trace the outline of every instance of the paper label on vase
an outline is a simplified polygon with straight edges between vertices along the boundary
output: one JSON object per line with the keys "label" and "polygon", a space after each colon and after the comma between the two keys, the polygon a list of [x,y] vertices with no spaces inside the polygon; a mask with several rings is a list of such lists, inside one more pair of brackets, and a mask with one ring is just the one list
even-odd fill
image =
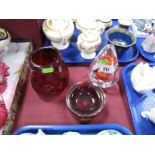
{"label": "paper label on vase", "polygon": [[103,64],[99,64],[97,63],[93,66],[93,70],[97,70],[97,69],[102,72],[106,73],[110,73],[111,74],[115,72],[116,70],[117,72],[118,66],[119,65],[113,66]]}
{"label": "paper label on vase", "polygon": [[110,73],[110,74],[114,73],[117,69],[117,66],[103,65],[104,64],[101,65],[100,63],[99,67],[99,71],[106,73]]}

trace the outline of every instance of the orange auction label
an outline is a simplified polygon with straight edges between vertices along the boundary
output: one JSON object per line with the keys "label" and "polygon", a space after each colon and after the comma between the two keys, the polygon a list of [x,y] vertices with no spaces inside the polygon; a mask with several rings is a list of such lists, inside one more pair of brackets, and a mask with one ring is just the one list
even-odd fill
{"label": "orange auction label", "polygon": [[113,73],[118,69],[118,65],[114,64],[116,65],[111,64],[110,66],[109,61],[108,59],[101,59],[98,61],[99,62],[95,64],[93,68],[93,70],[97,70],[101,72],[108,73],[112,74]]}

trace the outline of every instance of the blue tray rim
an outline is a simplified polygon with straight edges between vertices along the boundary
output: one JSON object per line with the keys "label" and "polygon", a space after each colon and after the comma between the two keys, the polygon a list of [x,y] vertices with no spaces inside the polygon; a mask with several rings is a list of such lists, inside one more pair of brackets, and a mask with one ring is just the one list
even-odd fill
{"label": "blue tray rim", "polygon": [[[126,77],[126,73],[129,69],[134,67],[141,62],[137,63],[135,62],[130,64],[129,64],[125,66],[122,70],[122,79],[123,83],[126,93],[127,98],[130,111],[132,118],[133,124],[135,129],[135,133],[139,135],[141,135],[140,131],[139,133],[139,128],[137,123],[135,119],[134,120],[135,116],[135,111],[133,107],[130,105],[134,103],[131,103],[132,98],[131,95],[127,82]],[[150,65],[155,65],[153,62],[146,62]]]}
{"label": "blue tray rim", "polygon": [[136,48],[136,52],[135,56],[130,59],[127,61],[121,61],[119,58],[118,61],[120,63],[128,63],[132,62],[136,59],[137,59],[139,55],[139,51],[136,45],[132,45],[134,46],[131,48]]}
{"label": "blue tray rim", "polygon": [[155,58],[154,60],[150,58],[145,56],[143,52],[145,51],[139,50],[139,52],[143,58],[152,62],[155,62]]}
{"label": "blue tray rim", "polygon": [[[18,135],[22,133],[24,133],[29,130],[32,129],[37,129],[35,130],[42,129],[51,129],[59,131],[64,130],[67,132],[68,131],[81,132],[76,130],[94,130],[92,129],[96,130],[113,129],[118,131],[122,133],[124,135],[132,135],[132,132],[127,128],[126,127],[119,124],[90,124],[88,125],[27,125],[20,128],[16,130],[13,134],[14,135]],[[83,133],[82,135],[84,135]]]}

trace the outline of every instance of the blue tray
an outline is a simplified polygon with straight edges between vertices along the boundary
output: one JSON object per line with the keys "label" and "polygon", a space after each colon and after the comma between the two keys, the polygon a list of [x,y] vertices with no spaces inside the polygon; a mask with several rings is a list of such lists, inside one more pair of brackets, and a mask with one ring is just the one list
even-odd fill
{"label": "blue tray", "polygon": [[139,52],[136,47],[137,46],[132,46],[134,47],[130,47],[128,50],[124,51],[122,52],[124,53],[118,54],[117,52],[118,62],[121,63],[129,63],[133,61],[137,58],[138,58],[139,54]]}
{"label": "blue tray", "polygon": [[141,54],[143,58],[149,61],[155,62],[155,57],[154,56],[155,54],[151,53],[148,53],[144,51],[141,44],[142,44],[142,42],[146,39],[142,38],[138,38],[136,44],[137,49],[138,49],[140,54]]}
{"label": "blue tray", "polygon": [[[133,89],[131,81],[130,82],[131,73],[133,69],[137,64],[138,63],[133,63],[124,67],[122,71],[122,78],[123,82],[127,97],[129,106],[131,113],[134,126],[136,134],[143,135],[150,135],[155,134],[155,124],[154,124],[147,119],[141,117],[141,112],[144,111],[149,110],[154,107],[155,107],[155,92],[153,91],[149,91],[145,94],[143,95],[138,93]],[[150,63],[149,62],[150,66],[154,66],[155,64],[155,63]]]}
{"label": "blue tray", "polygon": [[[64,59],[64,62],[67,63],[91,63],[93,59],[89,59],[89,60],[82,58],[80,52],[77,47],[76,43],[77,41],[77,37],[79,34],[78,29],[77,31],[76,26],[74,26],[75,30],[74,28],[74,33],[71,39],[70,46],[66,49],[61,51],[61,54]],[[138,50],[134,47],[133,48],[129,48],[129,50],[125,51],[124,54],[119,54],[118,57],[118,62],[123,63],[128,63],[134,61],[139,55],[139,54]],[[101,49],[107,44],[107,39],[106,41],[105,33],[106,31],[102,34],[101,39],[102,37],[102,42],[100,47],[96,52],[97,55]],[[51,42],[46,37],[43,45],[44,46],[51,46]],[[113,25],[111,26],[115,26],[119,24],[118,23],[117,20],[113,20]]]}
{"label": "blue tray", "polygon": [[15,135],[19,135],[23,133],[37,133],[38,129],[41,129],[45,134],[50,135],[61,135],[66,132],[70,131],[74,132],[78,132],[83,135],[94,135],[103,130],[113,129],[118,131],[124,135],[131,135],[132,133],[125,127],[121,125],[117,124],[93,124],[91,125],[44,125],[36,125],[26,126],[22,127],[14,132],[13,134]]}

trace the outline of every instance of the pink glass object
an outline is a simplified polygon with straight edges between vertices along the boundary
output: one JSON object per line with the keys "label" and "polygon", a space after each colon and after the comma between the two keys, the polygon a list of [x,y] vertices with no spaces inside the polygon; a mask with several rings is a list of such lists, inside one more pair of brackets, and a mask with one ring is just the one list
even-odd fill
{"label": "pink glass object", "polygon": [[67,85],[69,72],[68,74],[68,69],[65,65],[62,58],[57,49],[50,47],[43,47],[45,48],[41,48],[31,53],[29,61],[31,70],[31,83],[33,87],[40,95],[49,97],[50,96],[58,93],[63,90],[63,88]]}
{"label": "pink glass object", "polygon": [[118,62],[115,47],[114,49],[114,45],[110,44],[108,44],[103,48],[95,58],[91,64],[89,68],[89,77],[93,85],[103,88],[111,87],[116,83],[118,82],[119,78]]}
{"label": "pink glass object", "polygon": [[4,63],[0,62],[0,94],[2,94],[5,90],[7,86],[7,78],[6,78],[9,74],[8,69],[10,68]]}
{"label": "pink glass object", "polygon": [[1,94],[0,95],[0,128],[4,125],[5,125],[7,118],[7,114],[8,114],[3,98]]}
{"label": "pink glass object", "polygon": [[70,110],[78,119],[81,123],[83,123],[91,121],[92,117],[93,117],[100,113],[102,110],[105,104],[106,98],[105,100],[105,95],[102,90],[102,89],[99,88],[94,86],[90,83],[86,82],[82,83],[80,83],[75,85],[71,87],[67,95],[66,100],[67,105]]}

